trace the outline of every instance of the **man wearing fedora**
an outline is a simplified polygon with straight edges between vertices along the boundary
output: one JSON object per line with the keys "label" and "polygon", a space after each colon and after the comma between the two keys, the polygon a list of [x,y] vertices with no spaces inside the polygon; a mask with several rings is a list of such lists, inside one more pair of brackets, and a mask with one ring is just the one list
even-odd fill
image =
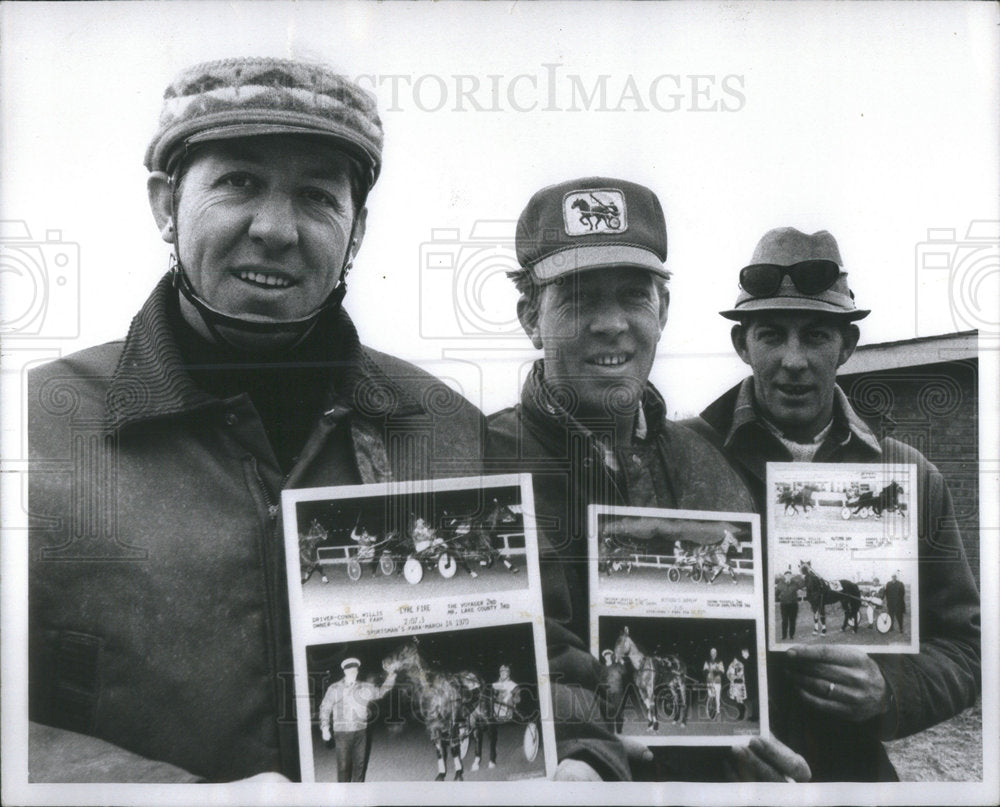
{"label": "man wearing fedora", "polygon": [[521,269],[511,277],[521,295],[517,305],[519,319],[534,348],[543,352],[525,381],[518,404],[489,417],[488,453],[491,470],[532,472],[551,674],[563,688],[554,699],[559,757],[576,761],[578,776],[628,780],[632,773],[610,722],[596,723],[593,715],[614,713],[593,702],[602,679],[602,664],[589,653],[587,508],[591,503],[727,511],[752,511],[754,501],[739,476],[710,442],[666,418],[665,401],[648,380],[669,307],[666,225],[659,200],[649,188],[620,178],[586,177],[546,187],[533,195],[518,220],[515,249]]}
{"label": "man wearing fedora", "polygon": [[229,781],[263,774],[299,777],[288,602],[280,503],[284,488],[352,484],[475,474],[482,469],[482,414],[430,374],[364,346],[344,307],[347,276],[365,236],[368,194],[380,173],[383,135],[374,97],[324,65],[272,58],[237,58],[201,64],[183,71],[166,89],[158,128],[145,153],[148,198],[158,234],[170,247],[172,267],[154,289],[124,338],[51,362],[33,371],[29,379],[30,509],[30,775],[33,781]]}
{"label": "man wearing fedora", "polygon": [[[916,654],[870,654],[848,647],[800,647],[767,657],[772,730],[779,740],[806,759],[813,781],[857,781],[896,780],[896,774],[880,741],[911,735],[952,716],[973,704],[981,689],[979,595],[967,562],[947,485],[940,473],[920,452],[890,437],[878,438],[859,417],[836,382],[837,369],[852,355],[860,336],[856,323],[870,312],[856,307],[836,240],[826,230],[809,235],[789,227],[766,232],[739,278],[740,290],[734,307],[720,313],[736,323],[730,332],[734,348],[753,374],[713,403],[688,424],[724,451],[749,486],[762,513],[764,509],[766,462],[821,462],[914,463],[918,467],[920,611],[920,652]],[[759,759],[752,761],[760,776],[781,780],[789,771]],[[769,579],[765,550],[763,579]]]}

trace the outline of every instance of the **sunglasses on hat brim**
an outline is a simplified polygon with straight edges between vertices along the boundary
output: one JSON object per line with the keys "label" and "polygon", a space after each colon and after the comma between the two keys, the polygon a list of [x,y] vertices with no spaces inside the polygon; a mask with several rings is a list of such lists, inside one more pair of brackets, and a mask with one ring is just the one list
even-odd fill
{"label": "sunglasses on hat brim", "polygon": [[810,295],[818,294],[831,288],[837,281],[841,273],[841,267],[833,261],[823,260],[808,260],[788,266],[783,266],[772,264],[752,264],[742,269],[739,276],[739,286],[754,298],[774,296],[780,287],[783,279],[787,275],[800,293]]}

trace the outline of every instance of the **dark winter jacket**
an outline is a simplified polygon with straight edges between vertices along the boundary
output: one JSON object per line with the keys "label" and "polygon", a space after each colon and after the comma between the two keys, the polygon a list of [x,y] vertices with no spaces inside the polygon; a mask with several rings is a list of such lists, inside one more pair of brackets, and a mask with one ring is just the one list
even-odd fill
{"label": "dark winter jacket", "polygon": [[[743,481],[714,446],[689,430],[666,419],[663,398],[648,384],[643,403],[647,435],[635,439],[630,450],[616,452],[614,471],[591,430],[570,416],[545,388],[542,361],[537,362],[524,386],[519,405],[490,415],[487,445],[488,468],[496,472],[531,472],[540,543],[542,583],[551,674],[568,687],[563,696],[575,695],[574,705],[562,708],[574,719],[557,719],[556,728],[560,759],[569,756],[584,759],[610,780],[631,778],[621,746],[601,722],[592,718],[599,712],[588,705],[600,682],[601,664],[588,650],[587,506],[593,504],[746,512],[754,509],[753,500]],[[555,708],[560,709],[560,695],[556,693]]]}
{"label": "dark winter jacket", "polygon": [[[966,558],[948,487],[939,471],[918,451],[890,437],[879,440],[853,410],[843,392],[836,387],[834,426],[815,456],[814,462],[914,463],[917,467],[920,654],[873,654],[891,692],[889,714],[858,724],[813,712],[798,700],[786,677],[783,654],[768,654],[771,728],[777,737],[806,758],[812,769],[814,781],[861,781],[892,780],[897,778],[880,740],[904,737],[945,720],[973,704],[981,690],[980,645],[980,598]],[[791,462],[790,453],[759,419],[754,405],[753,378],[745,379],[686,424],[720,447],[743,476],[764,513],[766,462]],[[764,548],[764,580],[769,580],[765,539]]]}
{"label": "dark winter jacket", "polygon": [[29,387],[30,495],[30,718],[67,732],[45,731],[46,744],[32,747],[32,771],[52,770],[52,758],[62,759],[62,781],[78,781],[151,775],[130,763],[134,755],[164,763],[153,775],[161,780],[233,780],[269,770],[299,776],[283,542],[278,504],[284,488],[478,474],[484,426],[480,412],[433,377],[407,363],[361,346],[345,311],[338,312],[340,343],[330,345],[331,359],[349,368],[349,384],[330,390],[328,410],[302,413],[316,423],[288,475],[282,473],[253,404],[245,393],[219,400],[195,384],[183,364],[167,312],[174,292],[165,277],[134,320],[126,339],[85,350],[32,371]]}

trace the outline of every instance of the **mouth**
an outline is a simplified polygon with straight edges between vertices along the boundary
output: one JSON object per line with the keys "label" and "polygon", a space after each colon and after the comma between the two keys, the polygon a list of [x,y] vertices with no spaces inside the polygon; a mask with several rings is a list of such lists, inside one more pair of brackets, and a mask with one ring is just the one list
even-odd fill
{"label": "mouth", "polygon": [[234,275],[240,280],[248,284],[258,288],[269,289],[283,289],[291,287],[293,284],[292,280],[282,274],[269,271],[247,270],[239,270]]}
{"label": "mouth", "polygon": [[600,354],[592,356],[586,359],[586,363],[593,366],[604,367],[618,367],[627,364],[632,358],[631,354],[627,353],[609,353],[605,354]]}
{"label": "mouth", "polygon": [[800,384],[777,384],[776,387],[779,392],[788,397],[794,398],[803,397],[811,393],[813,389],[812,385]]}

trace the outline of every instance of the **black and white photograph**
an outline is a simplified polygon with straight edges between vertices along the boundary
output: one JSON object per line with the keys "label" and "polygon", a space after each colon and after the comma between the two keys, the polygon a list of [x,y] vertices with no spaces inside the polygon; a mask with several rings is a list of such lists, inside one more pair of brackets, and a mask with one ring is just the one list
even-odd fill
{"label": "black and white photograph", "polygon": [[650,744],[710,745],[742,742],[761,733],[762,719],[766,728],[766,679],[763,662],[764,654],[757,641],[757,620],[735,619],[620,616],[599,617],[599,640],[602,680],[608,698],[605,708],[618,733],[639,738]]}
{"label": "black and white photograph", "polygon": [[310,691],[311,748],[316,782],[429,781],[509,781],[544,778],[546,773],[543,726],[532,622],[311,646],[306,649]]}
{"label": "black and white photograph", "polygon": [[[1000,788],[1000,404],[1000,5],[972,0],[664,2],[249,0],[0,1],[0,712],[0,802],[19,805],[538,804],[997,804]],[[660,677],[684,664],[692,707],[683,726],[667,688],[651,721],[639,691],[640,655]],[[424,675],[460,685],[453,720],[432,739],[415,684]],[[535,759],[527,693],[510,720],[481,721],[491,696],[527,686],[543,716]],[[617,734],[600,709],[598,682],[611,674],[634,677]],[[362,693],[341,711],[354,736],[335,738],[337,691]],[[491,649],[519,646],[529,630],[534,670]],[[743,623],[753,626],[756,665],[743,658]],[[769,480],[769,463],[792,466]]]}
{"label": "black and white photograph", "polygon": [[371,488],[343,487],[298,494],[292,519],[297,537],[303,602],[308,611],[319,611],[330,603],[349,602],[356,604],[404,598],[482,594],[528,586],[523,508],[520,485],[483,478],[464,482],[450,481],[446,490],[440,485],[411,486],[405,493],[384,485]]}
{"label": "black and white photograph", "polygon": [[768,617],[770,650],[785,650],[799,645],[852,646],[880,653],[919,653],[920,604],[917,527],[916,467],[911,465],[801,464],[770,463],[768,467],[768,540],[770,611]]}
{"label": "black and white photograph", "polygon": [[591,523],[596,531],[598,570],[597,588],[600,597],[625,596],[641,597],[651,602],[661,598],[673,598],[690,603],[691,596],[737,598],[748,608],[752,608],[755,585],[755,559],[756,517],[745,514],[732,519],[719,519],[717,515],[591,506]]}

